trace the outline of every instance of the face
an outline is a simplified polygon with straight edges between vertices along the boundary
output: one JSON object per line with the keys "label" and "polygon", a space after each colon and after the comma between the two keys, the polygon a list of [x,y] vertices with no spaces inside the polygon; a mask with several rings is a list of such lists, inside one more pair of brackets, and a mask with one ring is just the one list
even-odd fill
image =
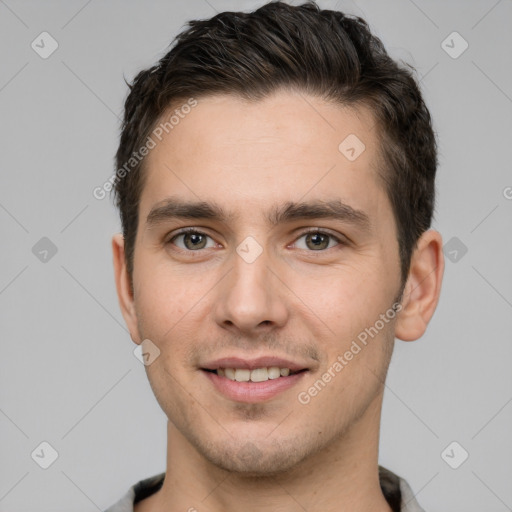
{"label": "face", "polygon": [[[394,341],[394,304],[401,288],[396,227],[390,204],[377,172],[378,136],[370,112],[349,110],[314,97],[281,91],[261,101],[251,103],[225,94],[197,100],[199,104],[154,147],[146,159],[146,176],[140,204],[133,273],[133,319],[127,318],[134,341],[151,340],[161,353],[146,369],[153,391],[166,416],[202,458],[224,469],[257,475],[283,472],[322,452],[348,432],[380,396]],[[366,146],[358,157],[359,145],[354,152],[339,144],[352,133]]]}

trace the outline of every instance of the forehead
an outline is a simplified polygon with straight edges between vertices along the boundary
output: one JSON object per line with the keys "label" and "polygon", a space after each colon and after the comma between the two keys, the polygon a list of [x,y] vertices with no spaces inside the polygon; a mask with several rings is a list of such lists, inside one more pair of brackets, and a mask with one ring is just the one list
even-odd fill
{"label": "forehead", "polygon": [[[182,110],[178,123],[167,125],[167,130],[161,130],[160,140],[153,135],[156,144],[147,157],[145,165],[146,176],[141,200],[141,218],[156,204],[172,194],[196,200],[219,200],[229,208],[240,209],[255,208],[269,202],[274,204],[302,199],[315,200],[341,199],[359,209],[369,208],[374,210],[380,208],[385,195],[377,173],[379,142],[372,114],[365,108],[346,108],[300,92],[279,91],[259,101],[248,101],[233,95],[216,95],[197,99],[197,107]],[[161,118],[163,123],[180,107],[179,103]]]}
{"label": "forehead", "polygon": [[[355,142],[357,151],[368,150],[367,157],[372,154],[376,140],[375,121],[369,109],[363,106],[357,108],[344,106],[296,91],[279,90],[261,100],[247,100],[235,95],[221,94],[198,98],[194,108],[188,108],[185,101],[176,103],[160,120],[160,138],[166,143],[174,142],[173,149],[176,159],[186,158],[189,162],[214,152],[217,159],[221,157],[221,149],[243,148],[243,153],[230,154],[225,157],[233,162],[242,161],[249,153],[258,153],[260,162],[265,155],[259,153],[263,149],[282,153],[282,159],[288,161],[306,156],[318,159],[323,153],[326,158],[339,155],[340,145],[350,135],[349,141]],[[345,144],[340,151],[353,162],[358,154],[344,153]],[[183,111],[179,118],[174,112]],[[194,146],[185,146],[183,141]],[[171,125],[165,123],[172,118]]]}

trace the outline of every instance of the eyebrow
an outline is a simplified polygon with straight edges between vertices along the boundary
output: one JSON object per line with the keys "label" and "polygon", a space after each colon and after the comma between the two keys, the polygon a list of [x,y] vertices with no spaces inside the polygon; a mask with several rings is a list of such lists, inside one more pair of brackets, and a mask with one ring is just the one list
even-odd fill
{"label": "eyebrow", "polygon": [[[287,202],[283,205],[271,208],[266,217],[267,222],[273,226],[283,223],[299,220],[330,219],[341,221],[355,226],[364,231],[371,231],[371,222],[369,217],[364,211],[356,209],[338,199],[334,200],[322,201],[317,200],[306,202]],[[149,213],[146,220],[146,225],[151,226],[174,219],[196,219],[217,221],[223,223],[232,222],[238,218],[237,214],[229,213],[220,205],[214,202],[198,201],[184,201],[176,197],[170,197],[154,206]]]}

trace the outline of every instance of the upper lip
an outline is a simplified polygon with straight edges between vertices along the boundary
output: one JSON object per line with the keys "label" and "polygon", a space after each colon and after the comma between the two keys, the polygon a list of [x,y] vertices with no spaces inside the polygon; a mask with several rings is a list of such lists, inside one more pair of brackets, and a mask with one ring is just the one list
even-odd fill
{"label": "upper lip", "polygon": [[283,358],[271,356],[265,356],[252,359],[244,359],[237,357],[231,357],[221,358],[207,363],[201,366],[202,369],[211,370],[216,370],[220,368],[247,369],[254,370],[252,369],[273,367],[286,368],[290,369],[290,371],[295,372],[309,369],[306,365],[288,360]]}

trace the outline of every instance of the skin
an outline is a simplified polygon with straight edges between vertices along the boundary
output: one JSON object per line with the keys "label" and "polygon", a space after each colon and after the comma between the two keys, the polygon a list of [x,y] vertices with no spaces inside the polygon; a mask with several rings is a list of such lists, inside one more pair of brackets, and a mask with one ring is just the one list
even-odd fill
{"label": "skin", "polygon": [[[352,341],[392,306],[402,288],[396,226],[389,200],[377,175],[378,135],[370,111],[348,109],[302,93],[279,91],[259,102],[248,102],[227,94],[198,99],[198,105],[148,154],[135,249],[132,293],[125,263],[122,235],[113,237],[115,275],[121,309],[135,344],[149,338],[162,352],[146,369],[154,393],[168,420],[167,474],[161,491],[135,505],[135,511],[247,511],[391,511],[378,484],[378,441],[384,382],[396,337],[409,342],[422,336],[437,306],[444,267],[441,235],[432,229],[424,233],[415,249],[401,304],[403,309],[306,405],[299,402],[297,394],[310,388],[350,347]],[[205,362],[230,355],[251,358],[270,354],[298,361],[310,368],[297,385],[262,403],[252,404],[232,401],[217,392],[200,368]],[[297,219],[272,225],[266,220],[269,211],[290,201],[339,200],[366,214],[370,222],[366,229],[341,218]],[[148,224],[148,213],[171,196],[187,201],[216,202],[235,217],[227,222],[209,219],[168,219]],[[352,163],[337,148],[349,134],[355,134],[367,147]],[[235,250],[247,236],[253,236],[263,252],[249,264]],[[206,235],[204,248],[196,249],[187,237],[172,238],[184,227],[193,227]],[[303,231],[313,227],[336,238],[320,237],[325,243],[320,250]]]}

